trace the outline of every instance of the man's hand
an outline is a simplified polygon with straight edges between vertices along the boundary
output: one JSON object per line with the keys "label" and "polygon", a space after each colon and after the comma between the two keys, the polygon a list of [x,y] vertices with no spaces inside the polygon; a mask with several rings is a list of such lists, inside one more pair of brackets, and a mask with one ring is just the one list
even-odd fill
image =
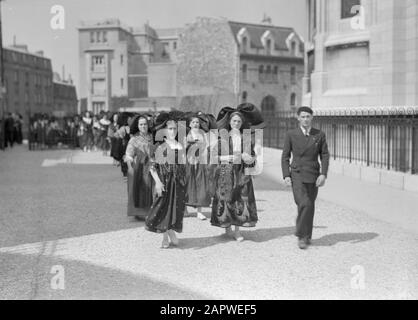
{"label": "man's hand", "polygon": [[287,177],[283,180],[285,180],[285,184],[288,186],[291,186],[292,185],[292,181],[291,177]]}
{"label": "man's hand", "polygon": [[326,178],[325,175],[321,175],[317,178],[316,182],[316,186],[318,187],[321,187],[325,185]]}

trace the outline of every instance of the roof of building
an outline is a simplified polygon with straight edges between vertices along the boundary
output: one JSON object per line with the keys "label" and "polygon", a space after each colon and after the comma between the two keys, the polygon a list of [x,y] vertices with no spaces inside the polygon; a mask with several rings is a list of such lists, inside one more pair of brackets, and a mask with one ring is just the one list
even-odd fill
{"label": "roof of building", "polygon": [[246,28],[250,36],[250,43],[251,47],[256,48],[262,48],[264,47],[261,41],[263,34],[268,30],[273,34],[274,40],[276,50],[287,50],[286,40],[291,33],[295,32],[293,28],[287,27],[283,27],[265,24],[257,24],[228,21],[228,22],[235,37],[235,39],[239,32],[242,28]]}
{"label": "roof of building", "polygon": [[43,53],[43,51],[31,52],[28,49],[27,45],[20,44],[18,45],[13,45],[5,47],[4,49],[26,54],[49,60],[50,60],[49,58],[44,56]]}

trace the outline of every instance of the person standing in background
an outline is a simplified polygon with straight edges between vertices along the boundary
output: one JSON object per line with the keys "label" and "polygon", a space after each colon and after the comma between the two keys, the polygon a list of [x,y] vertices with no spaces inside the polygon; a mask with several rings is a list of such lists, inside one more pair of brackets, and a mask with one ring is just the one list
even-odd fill
{"label": "person standing in background", "polygon": [[5,145],[6,149],[9,145],[12,149],[15,140],[14,135],[14,122],[15,122],[12,114],[9,112],[7,117],[5,121]]}

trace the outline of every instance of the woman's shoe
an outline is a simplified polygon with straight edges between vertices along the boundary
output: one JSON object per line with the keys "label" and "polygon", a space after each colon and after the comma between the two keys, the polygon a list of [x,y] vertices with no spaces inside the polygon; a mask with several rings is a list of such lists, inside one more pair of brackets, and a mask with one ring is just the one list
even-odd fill
{"label": "woman's shoe", "polygon": [[169,248],[169,240],[167,232],[165,233],[164,234],[162,243],[161,248],[165,249]]}
{"label": "woman's shoe", "polygon": [[234,232],[234,238],[237,240],[235,241],[241,242],[245,239],[244,238],[241,234],[239,230]]}
{"label": "woman's shoe", "polygon": [[179,241],[177,237],[176,236],[175,232],[173,230],[169,230],[168,233],[168,235],[172,244],[176,246],[179,244]]}
{"label": "woman's shoe", "polygon": [[197,212],[197,218],[201,220],[206,220],[207,219],[205,215],[204,216],[201,212]]}
{"label": "woman's shoe", "polygon": [[226,229],[225,227],[225,234],[230,237],[233,237],[234,235],[233,231],[232,231],[231,227],[227,227]]}

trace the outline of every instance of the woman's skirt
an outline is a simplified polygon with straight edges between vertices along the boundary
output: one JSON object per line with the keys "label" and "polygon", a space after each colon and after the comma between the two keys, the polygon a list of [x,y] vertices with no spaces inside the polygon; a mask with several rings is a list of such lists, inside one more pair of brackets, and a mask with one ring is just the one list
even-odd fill
{"label": "woman's skirt", "polygon": [[156,198],[149,214],[146,219],[146,229],[151,232],[162,233],[171,230],[181,233],[183,228],[183,220],[185,208],[186,186],[176,181],[174,175],[170,175],[167,180],[164,191],[161,197]]}
{"label": "woman's skirt", "polygon": [[245,176],[243,166],[230,164],[221,164],[217,169],[215,177],[215,192],[212,205],[211,224],[215,226],[226,228],[232,225],[247,227],[254,227],[258,220],[256,204],[252,180],[251,176]]}
{"label": "woman's skirt", "polygon": [[133,170],[128,170],[128,179],[127,183],[128,193],[128,199],[127,216],[136,216],[142,218],[146,217],[152,205],[153,197],[153,180],[146,165],[145,167],[143,163],[137,162],[134,166]]}
{"label": "woman's skirt", "polygon": [[200,164],[191,164],[187,166],[187,177],[188,181],[187,188],[187,201],[186,205],[193,207],[209,207],[211,203],[212,195],[210,181],[208,173],[208,166]]}

